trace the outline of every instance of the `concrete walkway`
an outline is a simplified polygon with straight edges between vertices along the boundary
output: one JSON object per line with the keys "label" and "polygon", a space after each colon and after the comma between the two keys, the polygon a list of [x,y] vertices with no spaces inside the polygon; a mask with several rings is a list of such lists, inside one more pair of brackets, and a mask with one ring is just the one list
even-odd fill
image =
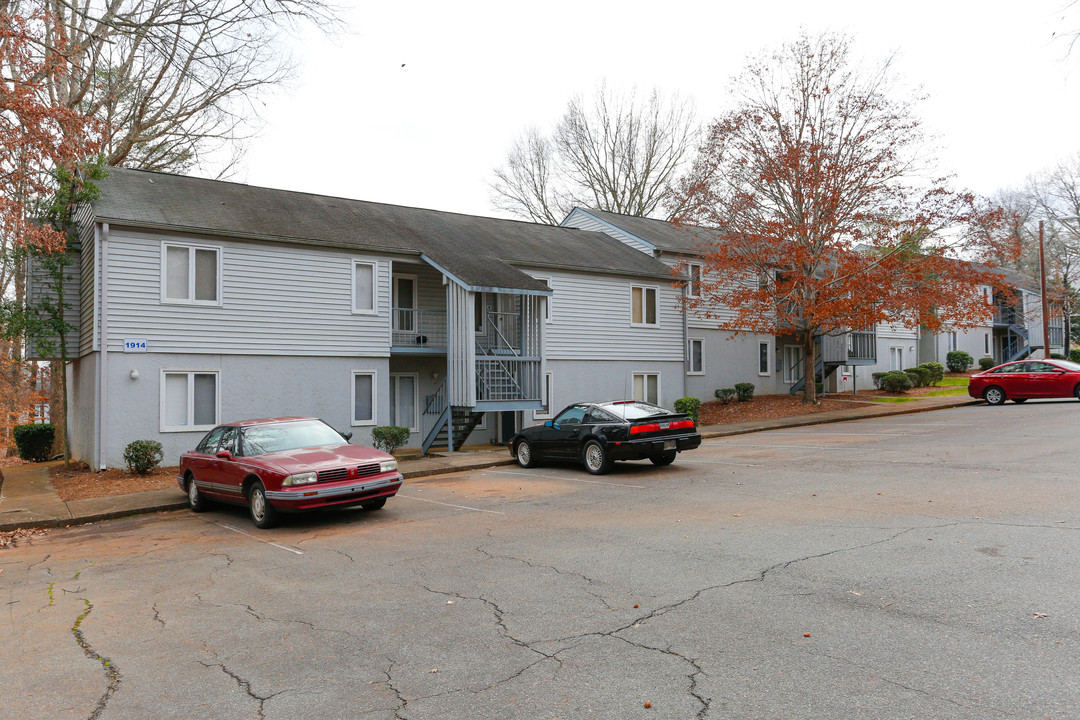
{"label": "concrete walkway", "polygon": [[[22,528],[67,526],[137,514],[186,508],[186,496],[178,487],[113,496],[70,501],[61,500],[50,484],[49,469],[59,462],[10,466],[3,470],[3,480],[0,486],[0,532]],[[852,401],[851,408],[790,417],[698,427],[704,438],[716,438],[780,428],[796,427],[913,413],[956,407],[976,402],[965,395],[929,398],[900,403],[877,402],[865,404]],[[464,452],[400,461],[399,466],[406,479],[512,464],[513,460],[505,448],[475,452]],[[829,400],[845,399],[830,394]]]}

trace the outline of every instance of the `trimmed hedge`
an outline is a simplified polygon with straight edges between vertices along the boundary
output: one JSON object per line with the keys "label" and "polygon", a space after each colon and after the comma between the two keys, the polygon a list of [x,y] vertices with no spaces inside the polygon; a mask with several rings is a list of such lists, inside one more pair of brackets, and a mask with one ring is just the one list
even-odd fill
{"label": "trimmed hedge", "polygon": [[995,360],[991,357],[984,357],[979,359],[979,365],[981,370],[984,371],[988,370],[993,367],[997,364]]}
{"label": "trimmed hedge", "polygon": [[745,382],[743,383],[736,383],[734,387],[738,401],[743,402],[749,401],[753,398],[755,387],[754,383]]}
{"label": "trimmed hedge", "polygon": [[717,400],[723,405],[729,404],[731,401],[735,399],[737,394],[735,388],[721,388],[715,390],[714,394]]}
{"label": "trimmed hedge", "polygon": [[910,389],[913,385],[911,377],[906,372],[900,371],[892,371],[884,373],[880,379],[880,388],[886,392],[903,393]]}
{"label": "trimmed hedge", "polygon": [[1080,363],[1080,349],[1071,349],[1069,352],[1069,361]]}
{"label": "trimmed hedge", "polygon": [[905,369],[902,371],[910,376],[914,387],[924,387],[930,384],[933,373],[929,369],[919,366]]}
{"label": "trimmed hedge", "polygon": [[882,372],[876,372],[871,374],[872,381],[875,389],[881,390],[881,378],[887,374],[887,370]]}
{"label": "trimmed hedge", "polygon": [[163,450],[160,442],[149,440],[137,440],[127,444],[123,456],[129,470],[139,475],[145,475],[158,467],[163,459]]}
{"label": "trimmed hedge", "polygon": [[372,428],[371,434],[374,447],[379,450],[391,454],[404,445],[408,441],[410,434],[408,427],[394,426],[377,426]]}
{"label": "trimmed hedge", "polygon": [[925,368],[931,372],[931,376],[930,385],[936,385],[941,382],[944,376],[945,368],[943,364],[936,362],[925,362],[917,367]]}
{"label": "trimmed hedge", "polygon": [[675,400],[674,405],[675,412],[683,413],[690,416],[696,424],[698,421],[701,404],[701,400],[697,398],[688,396]]}
{"label": "trimmed hedge", "polygon": [[55,430],[53,424],[43,423],[41,424],[24,424],[14,426],[12,431],[19,457],[32,462],[42,462],[50,458],[55,436]]}
{"label": "trimmed hedge", "polygon": [[947,353],[946,358],[946,365],[950,372],[963,372],[972,367],[974,363],[973,357],[965,351],[959,350],[955,350]]}

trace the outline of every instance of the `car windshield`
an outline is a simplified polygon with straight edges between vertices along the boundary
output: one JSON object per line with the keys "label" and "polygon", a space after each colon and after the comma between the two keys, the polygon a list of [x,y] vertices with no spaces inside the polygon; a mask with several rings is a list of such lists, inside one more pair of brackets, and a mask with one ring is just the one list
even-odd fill
{"label": "car windshield", "polygon": [[257,425],[242,428],[242,432],[244,455],[250,456],[310,447],[347,444],[345,439],[331,427],[318,420],[308,420]]}
{"label": "car windshield", "polygon": [[1061,367],[1070,371],[1076,372],[1080,372],[1080,364],[1071,361],[1063,360],[1055,360],[1055,364]]}
{"label": "car windshield", "polygon": [[661,415],[666,415],[671,414],[665,409],[658,406],[638,401],[624,401],[603,405],[604,409],[609,412],[622,419],[631,420]]}

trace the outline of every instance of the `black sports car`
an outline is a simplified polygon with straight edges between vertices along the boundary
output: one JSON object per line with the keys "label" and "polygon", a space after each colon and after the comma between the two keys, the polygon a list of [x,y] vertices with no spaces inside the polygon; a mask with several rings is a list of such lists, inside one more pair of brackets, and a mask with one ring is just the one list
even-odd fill
{"label": "black sports car", "polygon": [[697,448],[701,442],[701,435],[697,433],[694,421],[686,414],[672,413],[661,407],[638,401],[611,401],[594,403],[577,403],[566,408],[552,420],[540,425],[524,429],[513,437],[510,444],[510,451],[522,468],[532,467],[544,459],[578,459],[591,474],[603,474],[609,471],[614,460],[650,459],[655,465],[667,465],[673,462],[678,452]]}

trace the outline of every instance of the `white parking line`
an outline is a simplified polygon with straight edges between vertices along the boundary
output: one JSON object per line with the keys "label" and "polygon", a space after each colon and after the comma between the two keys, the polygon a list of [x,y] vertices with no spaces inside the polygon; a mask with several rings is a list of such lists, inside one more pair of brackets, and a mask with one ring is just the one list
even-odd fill
{"label": "white parking line", "polygon": [[550,480],[565,480],[584,483],[607,485],[632,488],[644,489],[646,486],[635,485],[622,483],[615,483],[599,481],[594,481],[577,478],[551,475],[543,475],[531,473],[526,473],[510,471],[497,471],[489,471],[495,474],[504,474],[525,477],[532,477]]}
{"label": "white parking line", "polygon": [[304,551],[291,547],[282,545],[263,539],[245,531],[227,524],[219,523],[209,519],[200,517],[199,519],[203,521],[246,536],[258,541],[289,552],[299,555],[304,555]]}
{"label": "white parking line", "polygon": [[851,450],[846,446],[840,446],[832,447],[824,445],[820,446],[783,445],[775,444],[749,444],[737,443],[735,447],[752,447],[763,448],[786,449],[824,450]]}
{"label": "white parking line", "polygon": [[502,512],[457,505],[406,495],[399,493],[394,497],[404,498],[427,502],[451,507],[459,509],[496,514],[506,514]]}

